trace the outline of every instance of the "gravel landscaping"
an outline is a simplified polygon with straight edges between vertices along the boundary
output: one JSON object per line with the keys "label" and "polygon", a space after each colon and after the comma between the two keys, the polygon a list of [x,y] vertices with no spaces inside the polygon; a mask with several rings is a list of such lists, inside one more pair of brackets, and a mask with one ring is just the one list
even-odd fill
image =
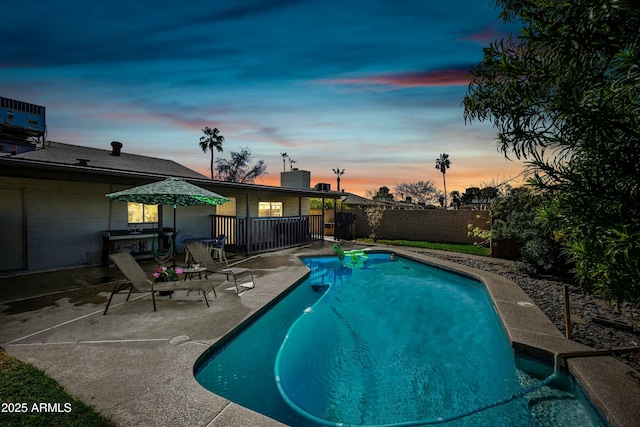
{"label": "gravel landscaping", "polygon": [[[532,277],[518,270],[514,263],[495,259],[484,259],[426,250],[415,250],[424,254],[504,276],[518,284],[555,325],[560,331],[565,332],[564,309],[564,284],[569,283],[572,319],[572,340],[597,349],[605,349],[625,347],[640,346],[640,307],[625,303],[618,312],[617,307],[611,307],[603,301],[596,298],[577,285],[553,278]],[[613,356],[637,370],[640,381],[640,351]],[[617,326],[606,326],[607,320]]]}

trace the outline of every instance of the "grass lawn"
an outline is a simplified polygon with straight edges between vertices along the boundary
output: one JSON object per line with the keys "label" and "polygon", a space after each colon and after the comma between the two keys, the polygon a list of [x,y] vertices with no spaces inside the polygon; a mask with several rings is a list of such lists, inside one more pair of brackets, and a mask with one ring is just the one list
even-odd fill
{"label": "grass lawn", "polygon": [[[474,245],[449,244],[445,243],[435,243],[420,241],[398,240],[394,240],[378,239],[375,243],[397,246],[404,246],[447,251],[464,253],[467,254],[483,256],[490,256],[490,249],[485,247]],[[372,239],[358,239],[358,243],[370,244],[374,243]]]}
{"label": "grass lawn", "polygon": [[0,398],[1,402],[0,425],[5,426],[63,426],[74,427],[79,426],[106,427],[115,425],[88,405],[72,397],[56,381],[49,377],[42,371],[26,363],[21,362],[0,350]]}

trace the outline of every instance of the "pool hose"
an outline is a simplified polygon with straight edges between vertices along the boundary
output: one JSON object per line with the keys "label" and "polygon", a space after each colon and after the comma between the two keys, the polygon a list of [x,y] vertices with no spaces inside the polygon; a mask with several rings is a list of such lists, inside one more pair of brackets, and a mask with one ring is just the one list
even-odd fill
{"label": "pool hose", "polygon": [[156,261],[162,263],[168,261],[173,255],[173,248],[174,244],[172,236],[167,234],[164,235],[168,238],[169,246],[167,250],[163,252],[159,251],[158,244],[159,234],[155,234],[152,244],[152,253]]}

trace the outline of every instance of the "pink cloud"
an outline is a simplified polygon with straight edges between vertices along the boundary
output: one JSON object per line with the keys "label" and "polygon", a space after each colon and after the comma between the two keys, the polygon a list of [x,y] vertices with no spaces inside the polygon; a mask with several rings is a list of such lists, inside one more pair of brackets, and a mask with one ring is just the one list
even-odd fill
{"label": "pink cloud", "polygon": [[482,45],[487,45],[492,42],[501,39],[505,38],[506,36],[503,32],[497,31],[492,27],[486,27],[479,31],[474,32],[460,37],[455,40],[462,41],[469,41],[481,44]]}
{"label": "pink cloud", "polygon": [[386,74],[363,77],[343,78],[322,80],[321,82],[325,84],[336,85],[378,86],[384,86],[392,88],[427,87],[441,86],[468,85],[470,79],[469,70],[455,69],[444,69],[432,71],[416,72]]}

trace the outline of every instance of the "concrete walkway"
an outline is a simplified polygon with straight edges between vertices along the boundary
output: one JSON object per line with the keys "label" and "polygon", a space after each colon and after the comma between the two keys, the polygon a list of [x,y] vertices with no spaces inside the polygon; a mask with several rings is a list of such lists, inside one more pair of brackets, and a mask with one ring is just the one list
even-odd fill
{"label": "concrete walkway", "polygon": [[[158,297],[158,311],[154,313],[150,296],[135,294],[135,299],[125,303],[125,295],[116,295],[106,317],[102,314],[114,282],[122,278],[115,268],[93,267],[11,277],[0,279],[0,345],[11,355],[36,366],[55,379],[73,395],[122,426],[276,426],[280,423],[237,405],[204,389],[193,378],[193,367],[197,359],[206,349],[307,274],[308,270],[297,256],[332,254],[331,242],[318,242],[305,247],[289,249],[240,260],[236,266],[251,268],[255,276],[256,288],[239,297],[223,285],[217,287],[218,298],[209,295],[211,307],[207,308],[198,292],[177,291],[172,300],[167,297]],[[446,269],[455,268],[485,283],[514,347],[546,355],[564,351],[584,351],[585,347],[567,340],[512,281],[490,274],[394,248],[399,254],[435,263]],[[596,400],[613,425],[634,426],[640,416],[640,384],[634,383],[630,370],[609,356],[574,360],[567,362]],[[156,265],[144,264],[145,270],[151,272]],[[345,250],[356,246],[342,244]]]}
{"label": "concrete walkway", "polygon": [[[157,297],[158,311],[154,312],[150,295],[134,294],[135,299],[125,303],[126,295],[116,295],[107,315],[102,314],[113,283],[93,284],[108,280],[117,280],[122,277],[115,268],[91,267],[0,279],[0,343],[8,354],[34,365],[55,379],[72,394],[122,426],[276,426],[280,423],[229,402],[201,387],[193,378],[193,366],[199,356],[210,346],[306,274],[308,269],[296,256],[305,252],[312,254],[332,253],[330,244],[317,243],[306,247],[280,251],[242,260],[237,266],[253,269],[256,287],[240,296],[222,286],[216,288],[218,296],[209,295],[211,307],[207,308],[201,295],[179,291],[172,298]],[[150,271],[155,267],[145,264],[145,270]]]}

